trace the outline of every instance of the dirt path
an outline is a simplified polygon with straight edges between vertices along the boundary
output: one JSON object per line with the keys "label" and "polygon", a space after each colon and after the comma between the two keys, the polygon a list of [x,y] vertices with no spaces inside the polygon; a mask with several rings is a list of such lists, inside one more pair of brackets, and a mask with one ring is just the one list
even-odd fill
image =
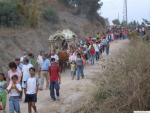
{"label": "dirt path", "polygon": [[[69,71],[61,75],[62,77],[62,81],[60,95],[61,93],[60,101],[53,102],[50,100],[49,91],[50,90],[46,90],[39,92],[38,97],[38,101],[37,105],[39,113],[73,113],[71,112],[75,110],[73,109],[78,109],[83,105],[81,104],[85,104],[92,96],[93,89],[96,87],[94,82],[93,79],[96,73],[98,73],[102,72],[102,65],[106,60],[107,58],[107,57],[105,57],[106,59],[104,59],[98,62],[93,66],[86,66],[85,69],[85,74],[86,78],[82,80],[79,81],[75,80],[71,80],[70,73]],[[120,49],[123,48],[127,45],[128,41],[129,40],[126,40],[122,41],[115,41],[111,43],[111,50],[110,56],[108,57],[113,56],[118,53],[119,53]],[[27,104],[25,104],[21,102],[21,109],[22,113],[28,113],[27,110]],[[101,74],[97,75],[100,76],[100,75]]]}

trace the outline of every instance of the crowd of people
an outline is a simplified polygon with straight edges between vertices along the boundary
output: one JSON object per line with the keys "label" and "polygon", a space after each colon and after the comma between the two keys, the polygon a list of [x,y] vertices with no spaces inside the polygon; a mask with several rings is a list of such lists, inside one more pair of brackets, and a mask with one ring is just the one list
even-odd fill
{"label": "crowd of people", "polygon": [[[32,113],[32,109],[35,113],[37,113],[36,103],[37,101],[38,91],[43,91],[41,90],[49,89],[50,91],[50,98],[54,101],[56,101],[60,99],[60,95],[61,73],[61,66],[60,59],[61,59],[57,52],[54,50],[53,52],[49,53],[49,54],[43,51],[42,50],[36,58],[33,53],[30,53],[24,52],[22,57],[18,58],[15,58],[15,60],[9,63],[8,68],[9,66],[9,69],[8,74],[0,73],[0,110],[3,110],[3,113],[5,113],[7,98],[7,93],[9,96],[9,113],[21,113],[20,106],[20,101],[25,101],[23,102],[28,103],[28,113]],[[71,45],[67,47],[65,47],[65,51],[67,52],[68,56],[68,60],[70,68],[69,67],[70,73],[70,78],[73,80],[77,79],[75,80],[85,79],[84,70],[85,65],[89,64],[90,65],[94,65],[95,61],[99,61],[103,54],[109,55],[110,43],[111,41],[119,39],[123,39],[127,38],[127,30],[117,29],[113,29],[115,30],[108,30],[107,34],[103,33],[102,34],[98,33],[95,36],[86,38],[83,40],[79,40],[79,41],[76,45],[76,47],[71,47]]]}
{"label": "crowd of people", "polygon": [[146,27],[144,26],[139,26],[136,28],[136,32],[140,35],[138,36],[144,36],[146,33]]}

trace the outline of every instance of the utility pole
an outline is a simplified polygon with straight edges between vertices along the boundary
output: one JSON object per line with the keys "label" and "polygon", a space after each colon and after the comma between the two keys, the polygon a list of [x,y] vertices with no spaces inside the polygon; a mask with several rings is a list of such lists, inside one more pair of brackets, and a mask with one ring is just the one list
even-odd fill
{"label": "utility pole", "polygon": [[118,20],[120,20],[120,16],[118,11]]}
{"label": "utility pole", "polygon": [[128,22],[128,7],[127,0],[124,0],[123,7],[123,20],[126,24],[127,26]]}

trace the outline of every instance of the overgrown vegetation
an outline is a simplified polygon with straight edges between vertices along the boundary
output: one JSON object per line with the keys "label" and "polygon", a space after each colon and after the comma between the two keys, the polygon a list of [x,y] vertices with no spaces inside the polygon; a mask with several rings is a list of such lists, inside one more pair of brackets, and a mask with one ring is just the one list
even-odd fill
{"label": "overgrown vegetation", "polygon": [[67,6],[69,5],[69,1],[71,0],[57,0]]}
{"label": "overgrown vegetation", "polygon": [[24,19],[23,18],[18,7],[18,4],[14,2],[10,1],[6,1],[8,0],[4,1],[0,1],[0,26],[5,26],[9,27],[17,25],[21,25]]}
{"label": "overgrown vegetation", "polygon": [[[27,1],[29,0],[0,0],[0,25],[10,27],[21,25],[28,25],[32,27],[36,27],[38,24],[40,16],[41,17],[42,17],[49,22],[54,23],[58,23],[59,19],[59,17],[56,10],[52,9],[50,6],[43,9],[43,7],[41,7],[39,1],[35,0]],[[62,3],[66,5],[66,7],[75,7],[76,11],[75,11],[76,13],[74,14],[81,15],[79,14],[85,15],[88,19],[92,21],[97,20],[102,22],[100,23],[106,23],[102,20],[103,18],[99,16],[98,11],[101,7],[102,6],[102,2],[99,1],[101,0],[58,0]],[[43,11],[44,12],[39,11],[39,9]],[[40,15],[41,14],[43,15]]]}
{"label": "overgrown vegetation", "polygon": [[53,23],[58,23],[59,19],[58,15],[56,11],[50,7],[48,7],[44,9],[43,14],[43,18],[47,21]]}
{"label": "overgrown vegetation", "polygon": [[[133,113],[133,111],[146,111],[150,110],[150,105],[149,107],[150,101],[150,59],[149,61],[150,55],[150,43],[148,42],[143,41],[140,37],[135,36],[134,38],[131,38],[131,42],[128,46],[127,50],[122,53],[115,59],[111,61],[106,69],[106,71],[104,71],[103,75],[106,79],[100,82],[99,85],[98,90],[97,90],[93,100],[86,106],[81,109],[77,112],[75,113]],[[130,35],[134,35],[136,34],[132,34]]]}
{"label": "overgrown vegetation", "polygon": [[103,4],[100,0],[80,0],[79,3],[79,12],[84,13],[87,17],[88,18],[91,20],[94,20],[97,15],[99,15],[97,11],[100,10]]}
{"label": "overgrown vegetation", "polygon": [[39,14],[38,9],[37,0],[33,0],[33,1],[30,7],[29,8],[28,12],[27,15],[28,13],[28,18],[27,18],[30,26],[32,27],[36,27],[38,24]]}
{"label": "overgrown vegetation", "polygon": [[57,23],[59,20],[59,18],[56,11],[49,6],[44,9],[43,8],[42,6],[41,10],[44,12],[40,13],[39,9],[39,5],[37,0],[28,1],[27,3],[27,0],[18,1],[20,0],[1,0],[0,3],[0,26],[12,27],[16,26],[25,25],[32,27],[36,27],[38,24],[39,19],[42,16],[40,15],[41,13],[43,18],[49,22],[53,23]]}
{"label": "overgrown vegetation", "polygon": [[98,10],[100,10],[103,4],[100,0],[58,0],[68,6],[72,6],[76,8],[77,10],[76,14],[78,15],[81,14],[87,15],[85,16],[90,20],[98,19],[97,18],[98,15],[99,17]]}
{"label": "overgrown vegetation", "polygon": [[1,1],[0,2],[0,24],[1,26],[12,27],[20,25],[28,25],[32,27],[33,27],[37,26],[38,22],[38,16],[39,18],[38,11],[36,0],[34,0],[28,4],[25,4],[21,1],[15,0],[11,1],[13,0],[3,0]]}
{"label": "overgrown vegetation", "polygon": [[115,19],[111,22],[115,25],[120,25],[120,20],[116,19]]}

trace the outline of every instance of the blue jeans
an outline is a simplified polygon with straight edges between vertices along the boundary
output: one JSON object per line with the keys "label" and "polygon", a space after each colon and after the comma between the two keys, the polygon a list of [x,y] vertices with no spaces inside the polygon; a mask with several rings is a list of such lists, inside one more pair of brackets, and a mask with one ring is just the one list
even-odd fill
{"label": "blue jeans", "polygon": [[94,60],[95,56],[93,55],[91,55],[91,64],[94,65]]}
{"label": "blue jeans", "polygon": [[21,113],[20,108],[19,100],[19,96],[13,97],[12,95],[9,99],[9,113],[16,113],[14,112],[19,113]]}
{"label": "blue jeans", "polygon": [[77,66],[77,71],[76,69],[77,77],[78,81],[80,78],[81,75],[83,79],[84,77],[84,71],[83,73],[84,69],[84,66],[82,64],[81,66]]}
{"label": "blue jeans", "polygon": [[56,91],[56,96],[59,97],[60,95],[59,91],[60,87],[59,83],[57,82],[59,81],[51,81],[50,84],[50,95],[53,100],[56,100],[55,93]]}

